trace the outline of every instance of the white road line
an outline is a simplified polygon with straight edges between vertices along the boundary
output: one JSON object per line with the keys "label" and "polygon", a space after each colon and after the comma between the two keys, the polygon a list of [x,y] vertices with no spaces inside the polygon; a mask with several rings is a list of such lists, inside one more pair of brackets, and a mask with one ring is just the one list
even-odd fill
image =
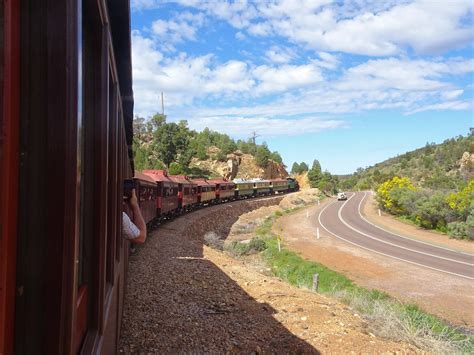
{"label": "white road line", "polygon": [[436,258],[448,261],[462,264],[470,266],[474,266],[474,264],[466,262],[456,260],[424,252],[413,249],[406,247],[390,242],[384,240],[363,232],[347,223],[342,217],[342,211],[345,206],[356,194],[354,193],[349,199],[342,204],[338,211],[338,216],[341,221],[344,225],[360,234],[365,236],[369,238],[380,242],[389,245],[416,253]]}
{"label": "white road line", "polygon": [[474,254],[469,253],[448,248],[440,246],[430,243],[422,241],[398,234],[394,232],[385,229],[371,222],[364,217],[361,212],[361,205],[364,199],[366,198],[367,194],[368,193],[364,192],[364,196],[360,202],[358,207],[358,211],[359,215],[364,221],[373,226],[381,230],[391,234],[411,241],[441,249],[465,255],[474,257]]}
{"label": "white road line", "polygon": [[403,259],[387,254],[368,248],[353,242],[342,237],[328,230],[321,220],[321,216],[324,211],[331,205],[336,202],[332,202],[334,203],[329,204],[322,209],[318,216],[318,222],[327,232],[331,234],[337,238],[347,242],[351,244],[366,250],[382,255],[401,261],[419,266],[427,268],[433,270],[467,279],[474,280],[474,278],[468,276],[462,275],[439,269],[434,268],[426,265],[420,264],[407,260]]}

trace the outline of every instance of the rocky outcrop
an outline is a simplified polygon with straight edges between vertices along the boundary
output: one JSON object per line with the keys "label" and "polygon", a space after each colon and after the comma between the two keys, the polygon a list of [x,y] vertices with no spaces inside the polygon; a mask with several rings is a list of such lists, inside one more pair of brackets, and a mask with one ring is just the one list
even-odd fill
{"label": "rocky outcrop", "polygon": [[253,156],[249,154],[243,154],[242,152],[238,151],[227,155],[227,160],[222,162],[215,159],[219,152],[218,148],[212,147],[208,152],[210,158],[206,160],[200,160],[194,157],[191,162],[190,167],[197,167],[201,169],[209,171],[213,175],[223,177],[230,180],[237,178],[249,179],[254,178],[271,179],[280,178],[284,178],[289,175],[282,164],[269,160],[267,167],[264,169],[257,165]]}
{"label": "rocky outcrop", "polygon": [[309,189],[311,188],[310,185],[308,177],[308,172],[304,172],[300,174],[298,174],[294,177],[297,181],[301,190]]}
{"label": "rocky outcrop", "polygon": [[474,155],[469,152],[464,152],[464,153],[461,158],[458,162],[459,170],[462,175],[468,177],[474,175]]}

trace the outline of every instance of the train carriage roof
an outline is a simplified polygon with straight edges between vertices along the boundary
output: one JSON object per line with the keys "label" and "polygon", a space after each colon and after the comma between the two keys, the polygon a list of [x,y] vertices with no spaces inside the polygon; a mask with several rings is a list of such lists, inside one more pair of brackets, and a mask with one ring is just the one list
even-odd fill
{"label": "train carriage roof", "polygon": [[289,181],[286,179],[279,178],[277,179],[272,179],[269,181],[274,182],[283,182],[287,183]]}
{"label": "train carriage roof", "polygon": [[214,179],[210,179],[207,181],[213,183],[217,185],[217,184],[222,185],[235,185],[235,183],[231,181],[227,180],[223,178],[212,178]]}
{"label": "train carriage roof", "polygon": [[187,176],[181,175],[170,175],[169,178],[173,181],[179,184],[195,186],[197,186],[197,184],[191,181]]}
{"label": "train carriage roof", "polygon": [[194,178],[196,179],[191,179],[191,181],[199,186],[206,186],[215,187],[216,185],[216,184],[210,181],[203,178]]}
{"label": "train carriage roof", "polygon": [[270,183],[270,180],[263,179],[257,178],[255,179],[253,179],[248,182],[257,183]]}
{"label": "train carriage roof", "polygon": [[139,179],[137,180],[145,181],[149,183],[155,184],[155,180],[148,175],[139,172],[135,172],[134,180],[135,179]]}
{"label": "train carriage roof", "polygon": [[176,183],[166,174],[168,173],[164,170],[143,170],[143,174],[149,176],[153,181],[158,182],[163,182]]}

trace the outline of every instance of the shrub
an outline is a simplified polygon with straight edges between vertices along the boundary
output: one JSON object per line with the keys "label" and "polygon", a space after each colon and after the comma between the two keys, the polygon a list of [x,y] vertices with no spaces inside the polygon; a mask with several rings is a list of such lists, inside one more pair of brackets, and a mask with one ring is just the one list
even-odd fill
{"label": "shrub", "polygon": [[222,250],[223,250],[223,241],[215,232],[211,231],[212,232],[207,232],[204,236],[204,243],[208,246],[215,249]]}
{"label": "shrub", "polygon": [[387,211],[394,214],[403,214],[403,209],[398,199],[403,189],[408,190],[416,190],[409,178],[403,177],[401,178],[396,176],[389,180],[388,180],[381,184],[377,190],[377,198],[382,208]]}
{"label": "shrub", "polygon": [[422,227],[430,229],[437,229],[443,232],[446,232],[446,222],[449,218],[450,210],[445,200],[445,195],[442,193],[432,193],[426,192],[423,199],[419,199],[416,203],[416,209],[413,214],[413,215]]}
{"label": "shrub", "polygon": [[234,241],[226,245],[226,250],[232,254],[236,256],[241,256],[253,254],[263,251],[267,248],[265,240],[263,238],[255,237],[248,242],[244,242]]}
{"label": "shrub", "polygon": [[469,183],[465,188],[458,192],[450,194],[446,199],[446,201],[450,208],[460,217],[466,217],[469,213],[474,207],[474,179],[469,182]]}
{"label": "shrub", "polygon": [[170,164],[169,169],[168,171],[170,175],[179,175],[187,173],[185,171],[185,169],[179,164],[174,162]]}
{"label": "shrub", "polygon": [[467,218],[466,222],[454,222],[448,223],[447,228],[447,233],[451,236],[458,239],[465,239],[474,240],[474,213],[470,213],[472,214]]}

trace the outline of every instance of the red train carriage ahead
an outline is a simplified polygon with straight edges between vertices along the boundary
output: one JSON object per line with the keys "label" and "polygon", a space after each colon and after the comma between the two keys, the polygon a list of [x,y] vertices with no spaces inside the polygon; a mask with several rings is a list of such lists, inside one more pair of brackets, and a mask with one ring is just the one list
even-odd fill
{"label": "red train carriage ahead", "polygon": [[195,179],[190,179],[193,183],[197,184],[198,202],[198,203],[202,205],[206,205],[216,200],[216,186],[214,183],[210,182],[203,178],[197,178]]}
{"label": "red train carriage ahead", "polygon": [[211,179],[207,182],[212,183],[216,185],[216,198],[220,201],[227,201],[234,198],[235,196],[235,185],[233,182],[226,180],[222,178],[214,178],[216,179]]}
{"label": "red train carriage ahead", "polygon": [[185,176],[181,175],[170,175],[169,178],[174,182],[178,184],[179,188],[178,192],[179,208],[181,210],[190,210],[194,208],[197,204],[198,199],[197,192],[197,185],[191,181]]}
{"label": "red train carriage ahead", "polygon": [[156,212],[156,217],[161,219],[165,218],[170,217],[177,212],[179,208],[178,191],[179,185],[168,177],[166,170],[144,170],[143,174],[150,177],[156,183],[157,187]]}
{"label": "red train carriage ahead", "polygon": [[0,201],[0,354],[116,354],[120,330],[128,247],[121,235],[123,180],[132,178],[131,150],[132,142],[133,98],[131,68],[130,0],[64,0],[58,1],[12,0],[0,2]]}
{"label": "red train carriage ahead", "polygon": [[136,191],[139,204],[142,214],[144,219],[147,224],[153,220],[156,216],[157,185],[153,179],[147,175],[137,172],[136,171],[134,178]]}

